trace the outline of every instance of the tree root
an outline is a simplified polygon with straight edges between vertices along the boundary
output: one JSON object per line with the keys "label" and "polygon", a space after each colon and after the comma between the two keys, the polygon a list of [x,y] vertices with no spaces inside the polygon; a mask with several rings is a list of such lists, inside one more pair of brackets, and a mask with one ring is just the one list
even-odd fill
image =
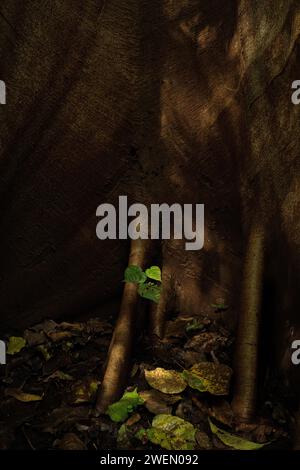
{"label": "tree root", "polygon": [[232,405],[235,414],[241,419],[245,421],[250,421],[255,414],[257,387],[258,350],[261,313],[262,290],[263,280],[265,232],[262,224],[255,222],[251,227],[246,250],[241,298],[241,310],[237,335],[235,359],[235,384],[234,397]]}
{"label": "tree root", "polygon": [[163,339],[165,331],[165,325],[167,310],[171,310],[172,288],[171,271],[169,266],[165,265],[162,270],[162,289],[160,299],[158,304],[152,304],[150,314],[150,318],[149,333],[154,341],[158,339]]}
{"label": "tree root", "polygon": [[[136,285],[132,283],[125,283],[121,306],[116,326],[115,327],[108,354],[108,358],[105,372],[98,396],[96,407],[96,412],[100,414],[106,412],[108,406],[117,400],[120,396],[124,388],[128,376],[133,342],[135,334],[138,294]],[[150,246],[149,241],[138,239],[131,242],[131,247],[129,259],[129,265],[136,265],[144,268],[147,259]]]}

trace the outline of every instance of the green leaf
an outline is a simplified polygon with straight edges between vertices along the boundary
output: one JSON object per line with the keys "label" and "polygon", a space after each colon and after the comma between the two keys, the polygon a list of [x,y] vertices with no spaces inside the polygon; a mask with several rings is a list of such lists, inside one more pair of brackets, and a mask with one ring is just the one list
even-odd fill
{"label": "green leaf", "polygon": [[147,431],[148,430],[144,428],[140,428],[135,434],[136,439],[140,440],[143,444],[146,444],[148,440]]}
{"label": "green leaf", "polygon": [[127,428],[126,424],[122,424],[119,430],[118,429],[117,439],[117,443],[119,448],[128,449],[130,446],[130,442],[129,437],[127,432]]}
{"label": "green leaf", "polygon": [[161,282],[161,271],[159,267],[157,266],[152,266],[145,271],[145,272],[148,278]]}
{"label": "green leaf", "polygon": [[158,303],[160,298],[161,291],[161,287],[150,282],[146,282],[142,284],[139,284],[138,291],[139,295],[144,298],[156,302],[154,303]]}
{"label": "green leaf", "polygon": [[139,266],[131,265],[126,268],[124,278],[125,276],[125,282],[135,283],[138,284],[143,283],[146,281],[147,277],[146,275]]}
{"label": "green leaf", "polygon": [[195,319],[193,319],[192,321],[187,324],[186,328],[186,332],[201,330],[204,328],[203,322],[202,324],[199,320]]}
{"label": "green leaf", "polygon": [[144,400],[140,397],[136,389],[131,392],[125,392],[122,398],[117,402],[113,404],[108,407],[107,413],[110,417],[112,421],[117,422],[124,422],[127,418],[129,414],[135,410],[138,406],[143,404]]}
{"label": "green leaf", "polygon": [[12,337],[9,338],[9,340],[7,348],[7,354],[9,355],[13,355],[19,352],[24,348],[26,344],[26,340],[24,339],[25,338],[12,336]]}
{"label": "green leaf", "polygon": [[228,366],[223,364],[217,364],[210,362],[202,362],[194,365],[191,369],[183,371],[182,375],[183,379],[187,382],[190,387],[198,390],[201,392],[208,392],[214,395],[228,395],[229,391],[230,381],[232,373],[232,369]]}
{"label": "green leaf", "polygon": [[201,379],[187,370],[185,370],[182,372],[182,376],[186,383],[192,388],[197,390],[201,392],[205,392],[208,390],[207,389],[204,384],[202,379]]}
{"label": "green leaf", "polygon": [[43,345],[39,345],[38,347],[37,345],[37,350],[40,351],[46,361],[50,360],[52,356],[52,355],[49,351],[47,347]]}
{"label": "green leaf", "polygon": [[164,414],[160,414],[153,419],[151,428],[146,430],[142,430],[135,436],[142,439],[145,433],[149,441],[167,450],[193,450],[195,447],[195,438],[196,430],[192,424],[178,417]]}
{"label": "green leaf", "polygon": [[229,306],[223,303],[218,303],[216,304],[211,304],[211,307],[218,311],[223,311],[228,309],[229,307]]}
{"label": "green leaf", "polygon": [[237,450],[257,450],[269,444],[268,442],[261,444],[250,441],[234,435],[223,430],[214,425],[209,418],[209,423],[212,433],[216,435],[224,444]]}

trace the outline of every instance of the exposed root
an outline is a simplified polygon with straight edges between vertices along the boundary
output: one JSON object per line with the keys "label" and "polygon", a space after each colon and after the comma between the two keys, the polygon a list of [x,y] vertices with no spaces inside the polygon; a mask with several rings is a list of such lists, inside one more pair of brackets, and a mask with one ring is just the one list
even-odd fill
{"label": "exposed root", "polygon": [[252,224],[247,245],[245,259],[241,300],[241,309],[237,337],[235,364],[235,383],[234,398],[232,406],[236,415],[241,419],[247,421],[251,420],[254,416],[256,403],[257,382],[258,349],[261,312],[262,288],[263,283],[264,251],[265,235],[263,225],[256,222]]}
{"label": "exposed root", "polygon": [[[108,354],[108,358],[104,376],[97,400],[96,411],[99,413],[105,413],[108,406],[119,398],[125,385],[129,370],[134,335],[136,322],[138,293],[136,284],[126,283],[124,288],[122,301],[117,323],[115,327]],[[129,259],[129,265],[136,265],[144,268],[148,254],[149,245],[148,241],[139,239],[131,242],[131,247]]]}
{"label": "exposed root", "polygon": [[162,274],[162,289],[160,299],[158,304],[154,304],[151,306],[150,317],[150,336],[158,337],[159,339],[163,338],[164,334],[166,315],[167,310],[170,309],[170,300],[172,297],[171,274],[171,269],[167,265],[163,267]]}

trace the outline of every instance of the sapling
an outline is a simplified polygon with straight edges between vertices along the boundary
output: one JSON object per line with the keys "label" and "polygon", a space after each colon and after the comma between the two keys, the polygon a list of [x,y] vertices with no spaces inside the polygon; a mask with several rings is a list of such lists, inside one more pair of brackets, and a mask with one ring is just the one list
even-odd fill
{"label": "sapling", "polygon": [[138,266],[131,265],[126,268],[124,278],[125,276],[124,282],[134,283],[138,285],[138,294],[142,297],[157,303],[159,302],[161,291],[161,269],[157,266],[152,266],[144,271]]}

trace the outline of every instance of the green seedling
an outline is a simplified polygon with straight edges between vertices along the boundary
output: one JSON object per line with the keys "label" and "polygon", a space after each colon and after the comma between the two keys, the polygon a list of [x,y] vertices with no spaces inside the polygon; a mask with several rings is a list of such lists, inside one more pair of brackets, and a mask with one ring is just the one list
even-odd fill
{"label": "green seedling", "polygon": [[138,285],[138,292],[141,297],[152,301],[158,303],[160,298],[161,290],[161,269],[157,266],[152,266],[144,271],[138,266],[132,265],[126,268],[125,272],[124,281],[126,282],[133,283]]}

